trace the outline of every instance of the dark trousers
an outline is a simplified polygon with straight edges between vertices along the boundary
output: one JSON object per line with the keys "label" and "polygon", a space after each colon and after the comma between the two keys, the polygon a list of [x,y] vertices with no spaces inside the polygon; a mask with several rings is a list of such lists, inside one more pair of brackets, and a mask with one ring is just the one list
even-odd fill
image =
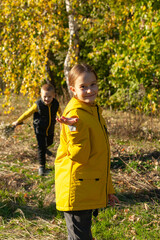
{"label": "dark trousers", "polygon": [[43,166],[45,166],[46,162],[46,151],[47,147],[53,144],[53,139],[54,135],[52,134],[48,136],[43,135],[39,134],[36,134],[37,141],[38,145],[38,156],[39,164]]}
{"label": "dark trousers", "polygon": [[64,212],[64,214],[66,222],[68,234],[68,240],[92,240],[91,226],[92,220],[92,210],[84,210],[82,211],[68,211]]}

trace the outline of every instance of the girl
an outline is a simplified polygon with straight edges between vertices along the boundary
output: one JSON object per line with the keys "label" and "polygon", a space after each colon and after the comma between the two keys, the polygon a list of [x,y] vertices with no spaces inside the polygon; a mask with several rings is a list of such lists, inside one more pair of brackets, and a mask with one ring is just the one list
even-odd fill
{"label": "girl", "polygon": [[68,240],[92,240],[91,225],[92,213],[94,209],[105,208],[109,199],[111,205],[115,205],[115,201],[119,202],[118,198],[114,194],[114,190],[112,184],[110,172],[110,152],[107,129],[105,122],[101,114],[101,109],[94,103],[98,93],[97,76],[94,70],[89,66],[85,64],[78,64],[73,67],[69,73],[69,82],[70,88],[74,96],[67,105],[62,118],[57,121],[63,123],[65,118],[73,118],[77,117],[79,119],[73,126],[62,125],[60,140],[60,144],[57,152],[57,156],[55,162],[55,176],[56,198],[56,205],[57,209],[64,212],[68,233]]}

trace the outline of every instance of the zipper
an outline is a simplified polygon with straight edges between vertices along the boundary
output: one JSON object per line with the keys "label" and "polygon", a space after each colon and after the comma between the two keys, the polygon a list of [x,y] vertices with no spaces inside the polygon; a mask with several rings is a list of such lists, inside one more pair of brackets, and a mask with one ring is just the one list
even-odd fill
{"label": "zipper", "polygon": [[49,114],[49,122],[46,132],[46,136],[48,136],[48,131],[51,124],[51,106],[52,105],[48,106]]}
{"label": "zipper", "polygon": [[[106,142],[108,143],[108,133],[107,129],[105,125],[102,125],[100,118],[99,109],[98,105],[96,105],[97,109],[98,118],[102,129],[104,134],[104,132],[105,132],[104,136],[105,135]],[[107,135],[107,139],[106,137]],[[104,130],[105,130],[106,131],[104,131]]]}
{"label": "zipper", "polygon": [[[98,105],[96,105],[97,109],[98,118],[102,129],[103,131],[104,132],[106,133],[104,133],[105,137],[107,144],[109,144],[108,137],[108,131],[106,126],[104,125],[102,125],[100,118],[99,109]],[[105,130],[105,131],[104,131],[104,130]]]}

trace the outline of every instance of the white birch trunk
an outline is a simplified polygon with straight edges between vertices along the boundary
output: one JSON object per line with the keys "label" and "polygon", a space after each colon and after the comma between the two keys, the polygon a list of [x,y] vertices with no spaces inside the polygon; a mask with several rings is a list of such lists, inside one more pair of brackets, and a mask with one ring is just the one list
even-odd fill
{"label": "white birch trunk", "polygon": [[66,79],[68,90],[68,91],[71,97],[71,92],[69,87],[68,78],[68,74],[72,66],[72,62],[76,62],[78,58],[79,50],[79,43],[78,30],[77,23],[74,17],[74,11],[72,8],[72,0],[65,0],[66,4],[66,10],[68,14],[69,34],[70,33],[69,47],[68,50],[64,63],[64,74]]}

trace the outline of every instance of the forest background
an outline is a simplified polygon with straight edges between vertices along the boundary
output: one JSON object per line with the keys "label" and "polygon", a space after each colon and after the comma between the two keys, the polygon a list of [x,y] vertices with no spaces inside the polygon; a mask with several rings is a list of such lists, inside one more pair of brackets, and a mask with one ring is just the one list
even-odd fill
{"label": "forest background", "polygon": [[121,110],[133,109],[139,112],[157,114],[160,105],[159,101],[160,77],[159,69],[160,65],[160,0],[101,0],[97,1],[93,0],[28,0],[20,1],[2,0],[0,4],[0,76],[1,92],[6,96],[3,105],[7,114],[14,109],[11,99],[11,93],[22,94],[27,96],[32,104],[39,95],[39,90],[41,85],[47,81],[51,81],[55,88],[58,97],[62,96],[65,101],[68,96],[67,79],[69,69],[77,62],[85,62],[92,65],[98,74],[99,82],[99,93],[98,102],[103,106]]}
{"label": "forest background", "polygon": [[160,0],[154,0],[35,0],[0,0],[0,7],[0,143],[0,239],[14,240],[21,239],[49,240],[53,239],[62,240],[67,239],[67,231],[64,218],[60,212],[56,210],[55,201],[54,178],[54,161],[59,143],[60,125],[56,124],[54,143],[50,149],[54,155],[47,158],[47,167],[52,170],[47,176],[43,177],[38,176],[37,146],[32,124],[31,117],[22,125],[17,127],[14,131],[10,131],[10,124],[27,109],[27,105],[31,105],[39,95],[39,91],[42,84],[49,81],[55,86],[56,95],[63,109],[70,97],[70,93],[68,89],[68,71],[76,62],[85,62],[93,66],[98,75],[99,94],[97,100],[103,108],[103,115],[106,121],[108,130],[110,134],[111,156],[111,172],[116,193],[121,203],[113,208],[100,209],[97,219],[93,218],[92,231],[94,237],[98,240],[124,240],[128,239],[137,240],[152,239],[159,240],[160,232],[160,125],[159,117],[160,77],[159,69],[160,65]]}

